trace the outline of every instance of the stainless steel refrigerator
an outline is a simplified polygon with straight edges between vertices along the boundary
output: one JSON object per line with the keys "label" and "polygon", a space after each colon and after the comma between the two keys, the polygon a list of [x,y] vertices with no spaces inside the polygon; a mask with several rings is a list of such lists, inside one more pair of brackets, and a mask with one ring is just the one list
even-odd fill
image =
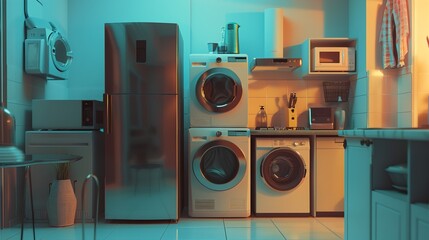
{"label": "stainless steel refrigerator", "polygon": [[104,98],[106,107],[105,130],[106,143],[105,182],[105,220],[179,220],[179,167],[181,156],[181,145],[182,133],[181,129],[182,95],[180,64],[181,54],[179,53],[180,37],[178,25],[167,23],[106,23],[105,28],[105,94]]}

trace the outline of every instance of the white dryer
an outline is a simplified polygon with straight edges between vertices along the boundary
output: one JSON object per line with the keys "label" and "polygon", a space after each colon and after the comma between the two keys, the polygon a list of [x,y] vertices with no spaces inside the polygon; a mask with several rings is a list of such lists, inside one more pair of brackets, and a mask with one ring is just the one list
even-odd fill
{"label": "white dryer", "polygon": [[193,128],[189,130],[189,158],[188,165],[189,187],[189,215],[192,217],[246,217],[250,216],[250,161],[250,130],[245,128]]}
{"label": "white dryer", "polygon": [[254,176],[253,206],[255,215],[301,216],[310,216],[310,143],[309,138],[255,138],[255,159],[253,176]]}
{"label": "white dryer", "polygon": [[67,77],[66,72],[69,68],[72,61],[72,52],[67,40],[66,40],[61,32],[51,23],[45,21],[29,18],[26,19],[27,31],[27,38],[24,43],[25,47],[25,73],[39,75],[45,77],[48,79],[58,79],[63,80]]}
{"label": "white dryer", "polygon": [[247,127],[248,111],[248,57],[244,54],[190,54],[190,127]]}

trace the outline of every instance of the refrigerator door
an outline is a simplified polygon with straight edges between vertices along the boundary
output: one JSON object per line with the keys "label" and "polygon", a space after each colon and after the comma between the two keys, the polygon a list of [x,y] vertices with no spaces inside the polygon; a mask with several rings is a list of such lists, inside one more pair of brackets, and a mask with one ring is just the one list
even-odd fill
{"label": "refrigerator door", "polygon": [[111,94],[131,93],[150,94],[178,94],[179,89],[178,74],[179,49],[178,42],[178,24],[156,23],[107,23],[105,26],[105,92]]}
{"label": "refrigerator door", "polygon": [[178,176],[179,138],[178,127],[179,121],[178,108],[178,95],[135,95],[105,95],[108,109],[107,115],[109,126],[106,132],[106,181],[105,192],[106,199],[105,219],[127,220],[178,220]]}

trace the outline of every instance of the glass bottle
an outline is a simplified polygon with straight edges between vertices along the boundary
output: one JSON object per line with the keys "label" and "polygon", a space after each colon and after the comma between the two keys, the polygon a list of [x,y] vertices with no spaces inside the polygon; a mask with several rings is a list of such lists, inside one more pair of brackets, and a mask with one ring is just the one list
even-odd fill
{"label": "glass bottle", "polygon": [[260,106],[260,109],[256,116],[256,129],[265,128],[267,128],[267,115],[265,111],[264,106]]}

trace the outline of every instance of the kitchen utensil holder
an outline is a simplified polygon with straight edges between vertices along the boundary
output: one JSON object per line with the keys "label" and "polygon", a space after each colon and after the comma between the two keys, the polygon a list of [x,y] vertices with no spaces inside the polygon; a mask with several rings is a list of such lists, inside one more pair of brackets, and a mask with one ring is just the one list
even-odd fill
{"label": "kitchen utensil holder", "polygon": [[297,126],[297,115],[295,109],[296,108],[288,108],[288,114],[287,123],[287,127],[292,128],[296,128]]}
{"label": "kitchen utensil holder", "polygon": [[338,81],[334,82],[323,82],[324,94],[325,102],[347,102],[348,100],[350,85],[350,81]]}

